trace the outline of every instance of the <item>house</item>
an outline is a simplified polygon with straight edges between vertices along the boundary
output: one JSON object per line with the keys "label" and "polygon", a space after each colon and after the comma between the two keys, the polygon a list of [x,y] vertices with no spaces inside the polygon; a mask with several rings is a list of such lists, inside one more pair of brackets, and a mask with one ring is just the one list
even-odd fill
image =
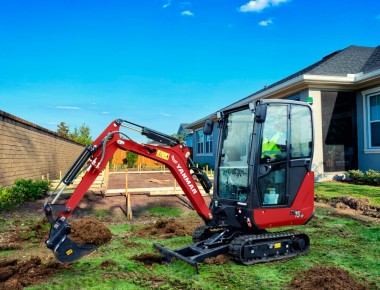
{"label": "house", "polygon": [[177,132],[177,136],[181,137],[182,136],[184,137],[184,141],[187,146],[190,150],[192,154],[193,150],[193,130],[186,127],[190,124],[186,123],[181,123]]}
{"label": "house", "polygon": [[[344,49],[334,52],[324,57],[319,61],[230,105],[222,110],[240,106],[254,101],[258,99],[285,99],[305,101],[312,98],[313,102],[315,136],[315,147],[313,165],[317,180],[327,179],[341,176],[346,170],[357,169],[364,171],[369,169],[380,170],[380,47],[350,46]],[[198,163],[208,162],[212,168],[215,163],[216,142],[218,137],[216,125],[212,136],[203,135],[202,127],[205,119],[211,119],[216,121],[216,113],[212,113],[203,119],[195,121],[186,127],[195,131],[193,136],[194,152],[194,161]]]}

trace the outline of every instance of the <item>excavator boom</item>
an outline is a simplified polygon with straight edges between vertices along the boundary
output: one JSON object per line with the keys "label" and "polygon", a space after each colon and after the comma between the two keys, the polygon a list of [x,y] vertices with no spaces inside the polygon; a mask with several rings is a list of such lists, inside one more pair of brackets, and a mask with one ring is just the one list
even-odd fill
{"label": "excavator boom", "polygon": [[[94,250],[93,245],[78,245],[68,238],[70,227],[67,222],[67,219],[71,214],[102,170],[103,170],[117,149],[133,152],[160,162],[167,166],[173,175],[198,214],[205,222],[212,220],[213,216],[210,210],[206,204],[196,183],[192,176],[195,175],[200,182],[206,192],[209,192],[212,186],[206,175],[196,167],[190,157],[190,152],[188,148],[177,139],[173,137],[138,125],[127,121],[118,119],[112,122],[96,140],[91,145],[86,147],[85,149],[62,179],[63,186],[54,197],[48,199],[44,206],[45,212],[52,227],[49,238],[46,242],[48,248],[52,249],[58,259],[62,262],[71,262],[78,259]],[[157,146],[146,144],[141,144],[132,140],[119,129],[122,126],[130,129],[137,130],[129,125],[140,128],[139,133],[168,146]],[[71,184],[83,168],[87,171],[73,193],[65,204],[55,204],[65,187]]]}

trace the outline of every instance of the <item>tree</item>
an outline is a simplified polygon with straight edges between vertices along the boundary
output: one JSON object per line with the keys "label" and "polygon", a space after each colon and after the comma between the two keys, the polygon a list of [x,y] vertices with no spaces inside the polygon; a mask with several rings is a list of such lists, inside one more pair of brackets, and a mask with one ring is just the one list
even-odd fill
{"label": "tree", "polygon": [[171,136],[178,139],[182,142],[184,142],[186,139],[186,135],[184,134],[172,134]]}
{"label": "tree", "polygon": [[136,163],[138,159],[138,154],[130,151],[126,151],[126,158],[122,160],[125,165],[126,163],[128,168],[133,168]]}
{"label": "tree", "polygon": [[69,138],[69,127],[64,123],[66,122],[61,122],[56,126],[58,127],[56,132],[61,136],[68,138]]}
{"label": "tree", "polygon": [[70,132],[69,126],[67,126],[64,122],[60,122],[57,129],[57,133],[61,136],[65,137],[79,143],[84,145],[88,145],[92,144],[93,141],[90,134],[90,128],[86,124],[82,124],[79,128],[75,127],[73,132]]}
{"label": "tree", "polygon": [[73,133],[70,133],[70,139],[84,145],[89,145],[93,142],[91,137],[90,134],[90,128],[86,124],[82,124],[79,128],[75,127]]}

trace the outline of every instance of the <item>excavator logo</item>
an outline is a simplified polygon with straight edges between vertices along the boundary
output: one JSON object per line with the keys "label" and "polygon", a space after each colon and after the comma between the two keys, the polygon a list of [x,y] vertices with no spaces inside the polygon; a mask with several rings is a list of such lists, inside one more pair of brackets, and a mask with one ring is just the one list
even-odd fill
{"label": "excavator logo", "polygon": [[178,164],[178,162],[174,157],[172,154],[171,158],[174,164]]}
{"label": "excavator logo", "polygon": [[177,165],[176,168],[177,170],[180,174],[187,185],[193,194],[197,194],[198,192],[197,188],[195,187],[190,178],[189,178],[184,170],[177,160],[176,160],[174,156],[172,154],[171,158],[172,162]]}

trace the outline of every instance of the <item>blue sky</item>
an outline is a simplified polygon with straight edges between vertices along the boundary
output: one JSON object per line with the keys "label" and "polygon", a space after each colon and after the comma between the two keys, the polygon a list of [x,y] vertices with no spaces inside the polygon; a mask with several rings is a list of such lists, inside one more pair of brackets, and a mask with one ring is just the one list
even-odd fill
{"label": "blue sky", "polygon": [[171,0],[99,1],[48,0],[42,1],[0,0],[0,109],[54,131],[61,120],[69,125],[71,129],[84,123],[90,126],[94,139],[113,119],[122,118],[169,134],[176,133],[180,123],[192,122],[236,101],[317,61],[326,55],[351,45],[374,47],[380,45],[380,0],[345,1],[331,0],[195,0],[183,1]]}

